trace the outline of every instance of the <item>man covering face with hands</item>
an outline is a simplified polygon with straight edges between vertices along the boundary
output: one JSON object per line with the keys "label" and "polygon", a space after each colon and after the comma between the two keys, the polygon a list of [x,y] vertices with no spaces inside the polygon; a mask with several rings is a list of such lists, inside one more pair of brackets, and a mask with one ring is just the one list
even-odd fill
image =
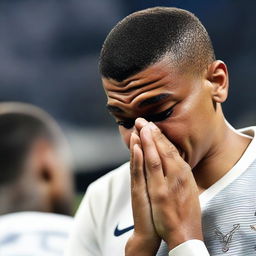
{"label": "man covering face with hands", "polygon": [[131,158],[130,163],[124,165],[103,177],[90,186],[77,214],[75,228],[71,237],[67,255],[123,255],[156,256],[165,255],[185,256],[214,255],[253,255],[256,242],[256,232],[251,228],[256,220],[254,214],[256,210],[255,195],[256,142],[254,138],[255,127],[237,131],[228,124],[223,115],[221,104],[226,100],[228,93],[228,72],[225,63],[216,59],[209,35],[199,20],[190,12],[175,8],[157,7],[136,12],[128,16],[117,24],[108,35],[102,48],[99,65],[105,92],[107,96],[107,107],[119,126],[120,133],[130,152]]}
{"label": "man covering face with hands", "polygon": [[152,122],[148,123],[145,119],[140,118],[136,120],[136,129],[138,126],[138,131],[132,133],[130,141],[131,159],[131,182],[132,201],[134,222],[135,226],[134,233],[127,244],[126,251],[128,255],[156,255],[160,242],[160,236],[171,249],[187,239],[202,239],[201,224],[200,220],[201,218],[200,207],[198,197],[198,190],[189,165],[184,161],[175,147],[161,132]]}

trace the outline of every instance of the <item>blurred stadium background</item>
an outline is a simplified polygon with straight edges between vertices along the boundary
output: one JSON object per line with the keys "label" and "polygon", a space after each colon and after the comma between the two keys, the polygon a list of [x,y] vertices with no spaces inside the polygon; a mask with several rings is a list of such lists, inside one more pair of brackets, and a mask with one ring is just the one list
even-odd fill
{"label": "blurred stadium background", "polygon": [[0,0],[0,101],[20,101],[32,103],[46,110],[60,123],[68,138],[74,155],[76,184],[77,191],[82,194],[91,181],[127,160],[129,156],[129,152],[122,143],[118,133],[116,124],[108,114],[105,108],[105,96],[102,89],[97,67],[97,60],[101,46],[107,34],[117,21],[134,11],[154,6],[170,6],[179,7],[190,10],[198,16],[206,27],[212,39],[217,58],[226,62],[229,68],[230,78],[230,98],[224,105],[227,119],[237,128],[256,124],[256,85],[254,85],[256,78],[256,35],[255,31],[256,17],[255,13],[256,1],[250,0],[245,1],[239,0],[182,0],[178,1],[128,0]]}

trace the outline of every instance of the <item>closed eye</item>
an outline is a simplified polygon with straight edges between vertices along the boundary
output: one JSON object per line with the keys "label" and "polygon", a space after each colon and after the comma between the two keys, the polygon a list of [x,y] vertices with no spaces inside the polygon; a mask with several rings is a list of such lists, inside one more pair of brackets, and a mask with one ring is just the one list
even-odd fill
{"label": "closed eye", "polygon": [[170,108],[169,108],[166,110],[162,112],[146,116],[144,116],[145,119],[150,122],[150,121],[153,122],[159,122],[164,120],[170,116],[172,114],[173,110],[173,106]]}
{"label": "closed eye", "polygon": [[[173,106],[164,111],[159,113],[142,116],[148,121],[150,122],[158,122],[162,121],[166,119],[171,115],[173,111],[173,107],[175,106]],[[121,120],[116,122],[117,124],[122,126],[126,128],[126,129],[130,129],[134,126],[135,122],[135,120],[133,119],[124,119],[126,120]]]}
{"label": "closed eye", "polygon": [[135,124],[135,120],[133,119],[127,119],[125,120],[117,121],[116,123],[121,126],[122,126],[127,129],[131,129],[134,125]]}

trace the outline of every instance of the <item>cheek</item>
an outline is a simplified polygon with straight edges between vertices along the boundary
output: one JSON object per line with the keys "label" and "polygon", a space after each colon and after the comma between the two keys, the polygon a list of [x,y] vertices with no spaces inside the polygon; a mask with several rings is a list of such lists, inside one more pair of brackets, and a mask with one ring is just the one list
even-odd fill
{"label": "cheek", "polygon": [[182,147],[186,138],[188,134],[187,133],[187,129],[185,129],[183,125],[173,124],[172,126],[168,126],[162,125],[164,126],[159,126],[163,133],[168,139],[170,141],[176,146]]}
{"label": "cheek", "polygon": [[123,141],[126,145],[129,149],[130,140],[130,137],[133,130],[134,129],[125,129],[124,127],[120,126],[119,127],[119,131],[121,135]]}
{"label": "cheek", "polygon": [[169,140],[175,144],[179,141],[185,140],[184,139],[185,134],[188,132],[188,131],[186,123],[185,124],[184,119],[179,118],[177,119],[171,119],[167,120],[157,123],[155,123],[159,128],[162,132],[168,139]]}

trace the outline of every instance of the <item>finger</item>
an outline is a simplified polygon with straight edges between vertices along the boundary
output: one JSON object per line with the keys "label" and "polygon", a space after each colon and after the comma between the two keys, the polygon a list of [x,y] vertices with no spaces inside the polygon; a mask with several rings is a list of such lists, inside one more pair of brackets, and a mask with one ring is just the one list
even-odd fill
{"label": "finger", "polygon": [[132,151],[133,151],[132,163],[131,164],[131,170],[130,168],[131,175],[132,189],[142,190],[146,188],[143,164],[143,153],[141,149],[138,144],[135,144]]}
{"label": "finger", "polygon": [[141,129],[148,124],[148,120],[147,122],[144,118],[137,118],[135,121],[135,128],[140,132]]}
{"label": "finger", "polygon": [[130,152],[131,152],[135,144],[138,144],[140,147],[141,143],[138,131],[136,130],[134,130],[131,134],[130,141],[130,145],[129,143],[130,147]]}
{"label": "finger", "polygon": [[177,172],[181,174],[181,171],[185,171],[190,170],[190,168],[180,155],[179,152],[173,143],[165,137],[165,136],[160,130],[154,123],[150,122],[149,125],[152,132],[152,136],[154,141],[161,160],[164,171],[164,173],[168,178],[172,178],[174,176],[172,175],[177,175]]}
{"label": "finger", "polygon": [[134,133],[139,136],[139,131],[136,127],[135,125],[134,128],[133,133]]}
{"label": "finger", "polygon": [[131,170],[131,179],[132,183],[131,190],[131,200],[133,212],[134,226],[134,230],[139,233],[144,233],[149,231],[152,232],[153,230],[152,220],[149,201],[148,195],[146,187],[146,182],[144,174],[143,152],[142,151],[138,144],[134,144],[132,151],[132,155],[133,155],[132,159]]}
{"label": "finger", "polygon": [[162,168],[161,160],[158,153],[155,143],[153,140],[151,132],[149,125],[145,125],[142,129],[141,128],[140,135],[144,157],[144,162],[146,171],[148,188],[150,190],[151,187],[158,187],[158,186],[163,184],[164,180],[164,176]]}
{"label": "finger", "polygon": [[143,167],[143,154],[141,150],[137,149],[137,147],[141,148],[141,142],[139,137],[134,131],[131,135],[130,142],[130,169],[131,181],[131,185],[132,189],[134,188],[135,184],[135,182],[139,182],[136,180],[144,178],[144,174],[142,178],[141,175],[142,177]]}
{"label": "finger", "polygon": [[168,139],[166,137],[161,131],[153,122],[149,122],[149,126],[152,132],[152,136],[154,141],[155,141],[157,148],[162,149],[161,151],[164,152],[166,149],[171,155],[178,156],[179,154],[179,152],[173,143]]}

